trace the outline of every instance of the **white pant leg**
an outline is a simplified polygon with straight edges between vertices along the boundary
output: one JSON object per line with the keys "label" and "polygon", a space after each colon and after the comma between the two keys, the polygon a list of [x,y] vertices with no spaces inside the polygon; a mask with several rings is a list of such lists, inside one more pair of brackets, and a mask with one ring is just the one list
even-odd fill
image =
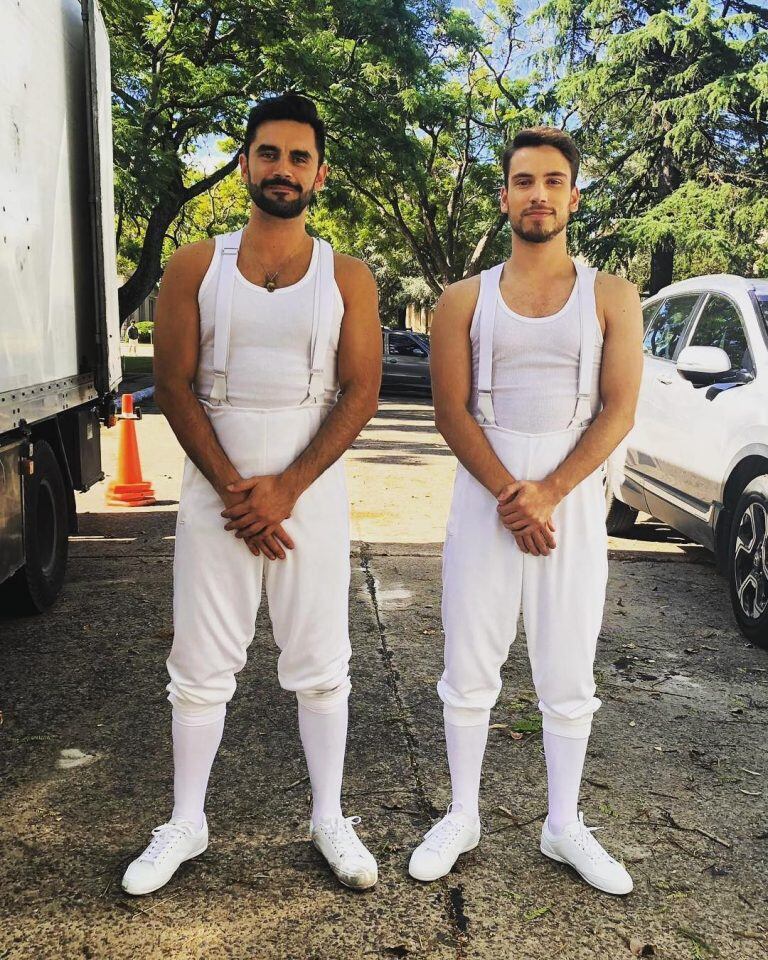
{"label": "white pant leg", "polygon": [[604,495],[600,473],[596,471],[575,488],[557,507],[554,514],[556,547],[548,557],[526,555],[523,579],[523,615],[533,679],[543,717],[543,730],[559,736],[579,739],[589,737],[593,713],[602,705],[595,693],[593,670],[597,640],[603,617],[608,569]]}
{"label": "white pant leg", "polygon": [[350,689],[348,665],[351,653],[348,623],[350,570],[349,509],[343,465],[337,461],[299,497],[291,517],[283,525],[295,543],[295,550],[286,550],[286,560],[265,561],[265,585],[275,641],[281,652],[278,661],[278,678],[282,688],[295,692],[302,705],[316,712],[332,712],[348,697]]}
{"label": "white pant leg", "polygon": [[445,635],[445,668],[437,689],[444,706],[445,721],[455,725],[474,726],[486,721],[501,689],[500,671],[515,637],[521,601],[523,558],[512,535],[505,529],[497,513],[495,498],[460,465],[457,473],[443,556],[442,616]]}
{"label": "white pant leg", "polygon": [[253,639],[260,600],[263,558],[254,556],[243,541],[224,529],[225,519],[220,515],[224,505],[212,486],[191,462],[187,460],[177,522],[174,564],[174,640],[167,664],[170,680],[167,688],[173,707],[186,717],[194,716],[200,721],[220,715],[222,706],[232,698],[236,686],[235,675],[245,665],[247,648]]}

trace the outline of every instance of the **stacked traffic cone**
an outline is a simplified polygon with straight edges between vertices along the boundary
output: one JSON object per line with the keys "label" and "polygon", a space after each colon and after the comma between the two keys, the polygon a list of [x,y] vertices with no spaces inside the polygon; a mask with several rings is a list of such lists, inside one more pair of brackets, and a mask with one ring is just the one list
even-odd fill
{"label": "stacked traffic cone", "polygon": [[122,410],[118,427],[119,435],[117,479],[109,484],[106,496],[108,504],[118,506],[140,506],[151,505],[156,502],[151,482],[143,481],[135,425],[135,420],[139,418],[134,412],[133,397],[132,393],[123,393],[122,398]]}

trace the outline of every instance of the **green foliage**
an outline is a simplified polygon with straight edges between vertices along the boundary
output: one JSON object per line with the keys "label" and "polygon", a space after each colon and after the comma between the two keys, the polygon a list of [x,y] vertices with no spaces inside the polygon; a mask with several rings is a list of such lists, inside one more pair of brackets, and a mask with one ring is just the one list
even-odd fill
{"label": "green foliage", "polygon": [[574,232],[584,253],[595,263],[607,269],[621,270],[643,285],[648,282],[650,262],[663,251],[675,251],[673,278],[719,270],[750,274],[766,270],[765,198],[768,185],[768,105],[768,12],[749,2],[716,3],[711,0],[632,2],[613,0],[558,0],[540,7],[534,18],[546,20],[555,30],[554,44],[540,56],[540,64],[557,68],[548,97],[561,112],[578,115],[579,125],[574,132],[585,158],[583,170],[589,180],[582,193],[582,209]]}
{"label": "green foliage", "polygon": [[154,323],[147,321],[143,321],[136,324],[139,334],[138,342],[143,343],[150,343],[152,339],[152,335],[154,326]]}
{"label": "green foliage", "polygon": [[[499,156],[507,140],[522,127],[546,122],[570,130],[582,149],[582,207],[569,228],[571,247],[602,268],[622,272],[643,287],[669,279],[706,272],[767,273],[766,221],[768,189],[768,10],[750,0],[689,0],[547,0],[524,21],[515,0],[483,0],[471,14],[445,0],[177,0],[101,0],[112,44],[119,269],[131,278],[120,296],[123,313],[148,293],[176,246],[241,226],[250,204],[234,163],[249,105],[265,94],[293,88],[316,99],[328,125],[329,182],[310,212],[309,228],[370,265],[379,283],[383,319],[392,323],[410,300],[430,306],[446,285],[506,256],[509,240],[498,206]],[[217,139],[223,160],[212,169],[202,161],[201,145]]]}

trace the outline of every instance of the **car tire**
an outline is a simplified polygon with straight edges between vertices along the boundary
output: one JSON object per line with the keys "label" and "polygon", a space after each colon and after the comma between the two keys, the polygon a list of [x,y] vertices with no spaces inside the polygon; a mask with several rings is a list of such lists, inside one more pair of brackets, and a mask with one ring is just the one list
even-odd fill
{"label": "car tire", "polygon": [[751,481],[742,494],[734,510],[728,552],[728,575],[731,601],[735,617],[741,631],[747,639],[764,648],[768,648],[768,475],[763,475]]}
{"label": "car tire", "polygon": [[622,536],[630,532],[634,526],[638,515],[638,511],[620,500],[612,493],[608,491],[606,483],[606,527],[609,535]]}
{"label": "car tire", "polygon": [[53,450],[46,441],[36,441],[33,450],[34,473],[25,478],[23,491],[25,564],[2,585],[3,609],[19,615],[41,613],[53,604],[61,589],[65,577],[68,554],[68,510],[65,481]]}

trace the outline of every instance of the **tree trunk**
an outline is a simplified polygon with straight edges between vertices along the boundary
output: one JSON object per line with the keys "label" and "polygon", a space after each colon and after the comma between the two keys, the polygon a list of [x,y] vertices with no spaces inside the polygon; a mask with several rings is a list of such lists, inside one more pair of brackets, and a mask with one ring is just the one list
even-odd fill
{"label": "tree trunk", "polygon": [[165,237],[169,228],[187,202],[213,186],[230,174],[237,166],[239,151],[227,163],[212,174],[186,188],[182,184],[180,174],[168,188],[162,200],[155,205],[149,219],[140,257],[135,271],[118,292],[121,322],[140,306],[151,292],[162,274],[162,250]]}
{"label": "tree trunk", "polygon": [[[661,288],[673,282],[675,247],[675,236],[667,235],[658,241],[652,249],[651,254],[651,267],[649,285],[649,291],[652,296]],[[659,171],[657,193],[657,202],[661,202],[677,190],[682,180],[682,175],[674,160],[670,147],[662,146],[659,157]],[[666,131],[671,125],[669,118],[665,118],[662,125]]]}
{"label": "tree trunk", "polygon": [[121,322],[140,306],[151,292],[162,274],[161,258],[164,239],[168,229],[182,208],[184,201],[179,195],[167,198],[153,209],[149,219],[139,260],[135,271],[118,292]]}
{"label": "tree trunk", "polygon": [[672,283],[673,277],[675,243],[674,238],[670,237],[659,242],[653,249],[651,255],[651,266],[649,286],[649,294],[653,295],[663,287]]}

